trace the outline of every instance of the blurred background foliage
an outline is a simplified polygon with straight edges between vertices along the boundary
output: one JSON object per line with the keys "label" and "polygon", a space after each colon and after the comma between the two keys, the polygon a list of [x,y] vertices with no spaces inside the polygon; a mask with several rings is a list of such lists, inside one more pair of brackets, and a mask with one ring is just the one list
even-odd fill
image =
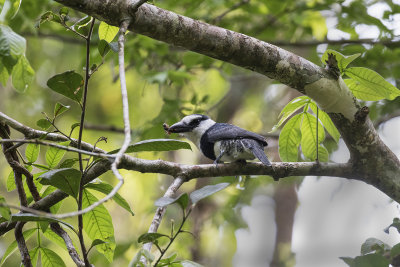
{"label": "blurred background foliage", "polygon": [[[168,138],[161,127],[163,122],[171,124],[192,113],[206,113],[218,121],[233,123],[249,130],[270,136],[267,153],[272,161],[279,161],[276,135],[268,133],[277,121],[278,114],[284,105],[299,94],[295,91],[258,74],[176,47],[129,32],[126,45],[126,62],[131,121],[134,141],[156,138]],[[159,0],[151,2],[158,6],[186,16],[249,35],[282,47],[322,66],[319,57],[328,47],[346,54],[362,53],[354,64],[374,69],[398,87],[400,80],[399,17],[400,3],[395,1],[355,0],[340,1],[326,0],[197,0],[165,1]],[[237,249],[236,234],[238,229],[249,227],[241,211],[258,195],[267,195],[274,200],[275,222],[267,227],[276,227],[276,236],[270,250],[273,266],[295,266],[294,256],[289,250],[297,202],[296,189],[303,178],[286,179],[277,183],[268,177],[253,177],[244,181],[241,177],[222,177],[214,179],[200,179],[186,183],[179,191],[188,192],[208,184],[229,181],[234,185],[197,205],[185,228],[193,232],[195,237],[182,234],[171,250],[183,259],[191,259],[207,266],[242,266],[232,262]],[[26,56],[35,72],[34,80],[22,95],[14,90],[11,79],[0,88],[0,110],[30,127],[36,127],[35,122],[44,116],[41,112],[51,114],[56,101],[73,107],[56,122],[61,130],[68,132],[72,124],[79,121],[80,110],[77,104],[51,91],[46,85],[48,79],[54,75],[69,70],[84,74],[85,43],[57,23],[45,23],[36,29],[35,24],[44,12],[51,10],[57,13],[61,6],[53,1],[23,0],[18,12],[12,19],[3,12],[0,16],[2,22],[27,40]],[[140,247],[136,240],[143,233],[147,231],[155,211],[154,201],[162,195],[173,178],[160,175],[122,171],[126,181],[119,193],[127,199],[135,213],[134,217],[111,201],[105,204],[112,215],[117,245],[113,266],[125,266]],[[87,128],[84,133],[84,140],[93,144],[100,136],[108,137],[108,143],[102,142],[97,145],[106,150],[116,149],[122,144],[123,136],[119,132],[96,130],[98,126],[112,126],[119,129],[123,126],[116,53],[110,52],[101,68],[90,80],[87,111]],[[133,156],[149,159],[161,159],[190,164],[209,163],[192,145],[193,152],[185,151],[162,153],[140,153]],[[372,119],[379,120],[382,116],[399,111],[400,100],[363,103],[370,106]],[[16,192],[6,192],[6,179],[11,169],[6,163],[4,157],[0,157],[0,192],[10,203],[17,202]],[[171,220],[180,220],[179,208],[171,206],[168,210],[160,231],[168,233]],[[96,23],[91,50],[91,63],[100,64],[102,59],[97,49],[98,39]],[[103,256],[93,250],[90,255],[91,262],[98,266],[110,266]],[[0,240],[0,255],[15,236],[10,233]],[[65,260],[68,266],[73,264],[64,250],[51,245]],[[70,21],[75,22],[86,15],[70,10]],[[16,266],[20,259],[18,252],[6,261],[11,266]],[[75,207],[73,201],[63,202],[62,210],[67,211]],[[115,185],[115,179],[108,173],[99,178]],[[337,147],[329,138],[325,144],[332,152]],[[28,241],[28,246],[37,241],[33,238]],[[74,225],[76,219],[68,219]]]}

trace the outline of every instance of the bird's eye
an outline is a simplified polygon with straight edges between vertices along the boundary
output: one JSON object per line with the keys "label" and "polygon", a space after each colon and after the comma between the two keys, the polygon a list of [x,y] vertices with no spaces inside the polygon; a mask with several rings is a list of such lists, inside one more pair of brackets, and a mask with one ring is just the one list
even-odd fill
{"label": "bird's eye", "polygon": [[200,124],[198,123],[202,120],[200,119],[195,119],[190,122],[191,125],[195,125]]}

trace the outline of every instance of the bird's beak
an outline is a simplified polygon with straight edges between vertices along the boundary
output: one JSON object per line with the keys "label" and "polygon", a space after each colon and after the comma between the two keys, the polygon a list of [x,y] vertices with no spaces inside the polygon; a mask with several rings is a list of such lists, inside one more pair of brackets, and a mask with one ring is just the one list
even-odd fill
{"label": "bird's beak", "polygon": [[171,133],[180,133],[189,132],[193,129],[191,127],[187,125],[182,122],[179,122],[174,124],[167,130]]}

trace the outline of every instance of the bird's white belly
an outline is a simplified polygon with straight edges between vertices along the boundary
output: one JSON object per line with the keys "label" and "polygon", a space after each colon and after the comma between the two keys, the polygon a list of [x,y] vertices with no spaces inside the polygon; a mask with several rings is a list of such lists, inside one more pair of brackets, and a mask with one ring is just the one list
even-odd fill
{"label": "bird's white belly", "polygon": [[[235,143],[224,143],[222,147],[225,151],[224,155],[220,158],[220,161],[226,162],[230,162],[238,160],[250,160],[255,158],[253,154],[250,149],[244,147],[243,145]],[[216,157],[218,158],[222,151],[221,150],[221,146],[222,142],[227,142],[225,141],[217,141],[214,146],[214,152]],[[240,142],[240,140],[236,140],[233,142]]]}

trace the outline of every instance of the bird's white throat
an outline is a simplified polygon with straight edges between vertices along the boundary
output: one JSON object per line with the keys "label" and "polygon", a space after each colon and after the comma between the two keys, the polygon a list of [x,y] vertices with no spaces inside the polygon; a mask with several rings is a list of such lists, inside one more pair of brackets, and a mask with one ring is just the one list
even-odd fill
{"label": "bird's white throat", "polygon": [[199,148],[200,148],[200,141],[203,134],[212,126],[213,126],[216,122],[211,119],[206,119],[208,120],[201,121],[198,127],[197,127],[190,132],[186,132],[182,134],[185,137],[191,141]]}

